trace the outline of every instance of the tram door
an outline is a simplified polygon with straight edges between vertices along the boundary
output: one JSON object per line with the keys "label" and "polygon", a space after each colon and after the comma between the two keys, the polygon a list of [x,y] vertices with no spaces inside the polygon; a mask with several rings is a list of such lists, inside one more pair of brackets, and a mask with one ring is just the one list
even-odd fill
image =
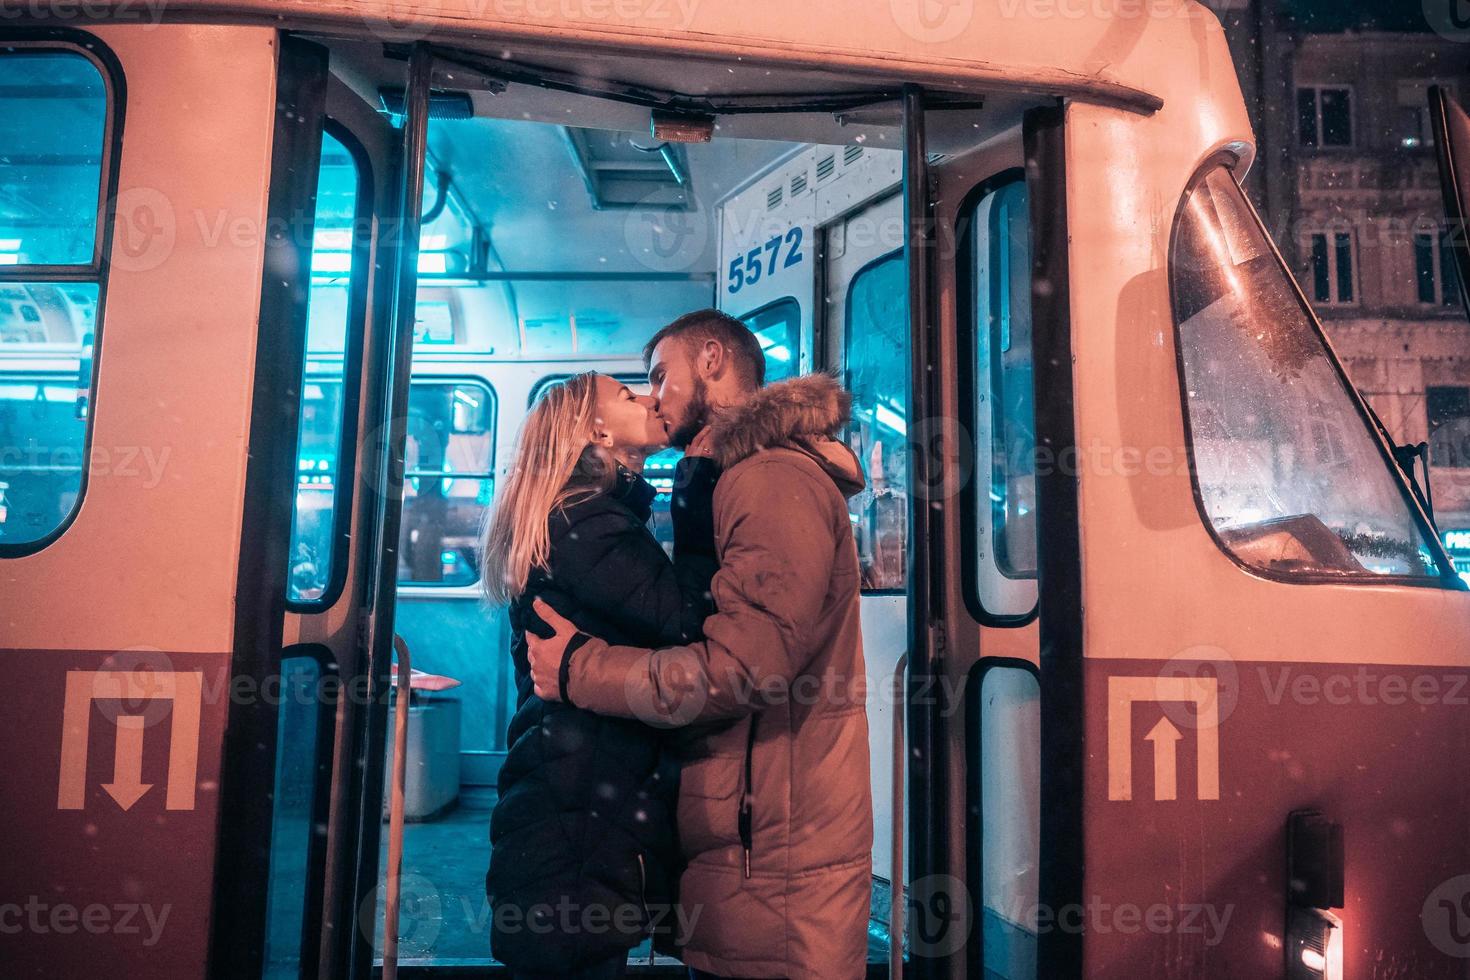
{"label": "tram door", "polygon": [[[902,865],[894,867],[893,826],[904,818],[893,810],[893,788],[895,775],[894,692],[903,688],[894,679],[907,644],[907,449],[909,345],[901,195],[891,186],[878,198],[837,217],[820,229],[824,284],[821,341],[824,367],[837,373],[853,397],[853,418],[846,439],[861,461],[868,480],[865,490],[848,501],[860,558],[862,588],[861,609],[864,649],[870,691],[868,716],[874,816],[873,872],[877,889],[874,916],[884,920],[892,882],[905,880]],[[896,767],[901,784],[903,767]]]}
{"label": "tram door", "polygon": [[[260,780],[234,777],[255,772],[259,749],[275,741],[276,674],[289,571],[284,542],[298,470],[292,450],[305,348],[302,332],[312,247],[291,232],[309,228],[322,146],[327,71],[325,54],[264,28],[149,25],[0,31],[0,156],[21,175],[0,207],[0,327],[4,337],[0,438],[8,448],[0,469],[1,714],[7,734],[6,833],[0,847],[0,895],[34,905],[34,925],[4,939],[7,973],[204,976],[211,959],[245,969],[259,937],[241,936],[238,907],[264,902],[263,854],[221,837],[271,819],[269,765]],[[302,625],[298,637],[332,650],[334,626]],[[301,820],[301,849],[319,849]]]}

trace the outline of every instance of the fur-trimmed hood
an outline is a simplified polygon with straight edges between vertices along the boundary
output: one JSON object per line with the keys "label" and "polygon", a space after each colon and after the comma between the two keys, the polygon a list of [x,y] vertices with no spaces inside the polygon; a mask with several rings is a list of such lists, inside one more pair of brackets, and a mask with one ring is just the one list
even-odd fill
{"label": "fur-trimmed hood", "polygon": [[820,372],[766,385],[743,404],[721,411],[711,423],[711,440],[715,461],[725,470],[765,449],[786,448],[805,453],[818,463],[847,497],[861,491],[866,483],[858,459],[836,436],[850,419],[851,397],[832,376]]}

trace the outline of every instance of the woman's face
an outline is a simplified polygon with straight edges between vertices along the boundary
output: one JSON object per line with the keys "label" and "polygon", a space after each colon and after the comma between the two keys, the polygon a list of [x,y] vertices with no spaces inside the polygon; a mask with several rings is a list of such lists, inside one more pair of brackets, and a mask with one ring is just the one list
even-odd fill
{"label": "woman's face", "polygon": [[625,384],[605,375],[596,375],[596,403],[593,425],[593,438],[596,443],[612,451],[625,450],[658,450],[668,446],[668,437],[662,420],[656,409],[656,400],[651,396],[636,396]]}

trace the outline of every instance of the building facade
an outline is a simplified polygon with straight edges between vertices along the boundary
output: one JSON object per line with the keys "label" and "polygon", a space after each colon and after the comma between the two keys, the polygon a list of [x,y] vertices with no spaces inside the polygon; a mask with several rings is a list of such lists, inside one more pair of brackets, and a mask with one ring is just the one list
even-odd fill
{"label": "building facade", "polygon": [[1245,184],[1325,327],[1350,376],[1400,445],[1428,443],[1433,501],[1441,534],[1470,581],[1470,331],[1451,257],[1441,243],[1444,211],[1427,102],[1428,87],[1439,84],[1463,102],[1470,93],[1470,44],[1427,31],[1366,29],[1322,30],[1274,0],[1226,0],[1215,8],[1226,28],[1257,136],[1259,154]]}

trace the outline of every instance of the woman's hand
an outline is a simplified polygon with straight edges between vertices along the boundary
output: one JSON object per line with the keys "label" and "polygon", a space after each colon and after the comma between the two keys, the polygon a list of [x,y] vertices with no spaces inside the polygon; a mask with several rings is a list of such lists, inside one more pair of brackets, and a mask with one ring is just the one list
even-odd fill
{"label": "woman's hand", "polygon": [[711,426],[705,426],[694,438],[685,450],[685,456],[711,458],[714,454],[714,446],[711,435]]}

